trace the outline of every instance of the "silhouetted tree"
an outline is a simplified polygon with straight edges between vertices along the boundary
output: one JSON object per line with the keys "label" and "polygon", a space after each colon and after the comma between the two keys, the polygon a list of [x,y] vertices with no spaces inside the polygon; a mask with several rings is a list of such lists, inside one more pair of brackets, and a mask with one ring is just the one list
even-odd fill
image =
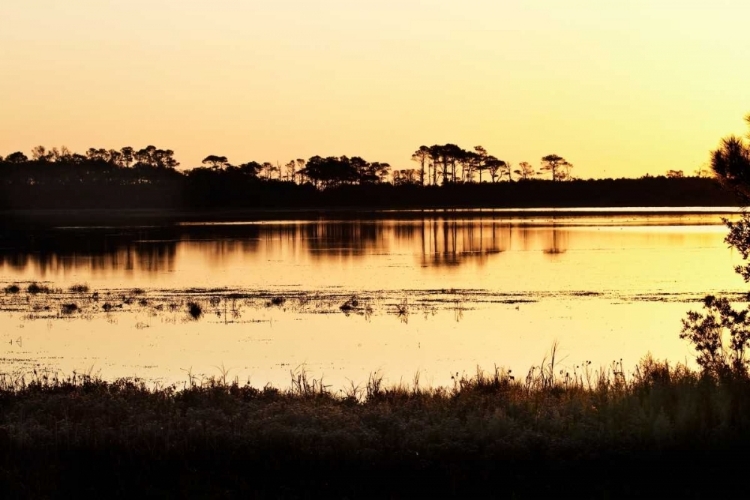
{"label": "silhouetted tree", "polygon": [[[454,144],[447,144],[443,146],[443,152],[444,164],[446,167],[450,166],[450,180],[455,183],[456,179],[456,164],[466,155],[466,151]],[[444,175],[444,181],[445,183],[448,179],[447,171]]]}
{"label": "silhouetted tree", "polygon": [[712,170],[705,164],[697,168],[694,173],[695,176],[701,178],[710,178],[712,175]]}
{"label": "silhouetted tree", "polygon": [[89,148],[86,152],[86,157],[90,160],[107,162],[109,159],[109,155],[107,150],[103,148],[95,149],[97,148]]}
{"label": "silhouetted tree", "polygon": [[108,154],[109,162],[115,165],[120,166],[124,166],[122,162],[122,156],[121,152],[113,149],[112,149],[107,152],[109,153]]}
{"label": "silhouetted tree", "polygon": [[484,170],[488,170],[490,167],[487,162],[488,156],[488,152],[483,146],[479,145],[474,147],[475,155],[474,157],[475,161],[475,169],[479,171],[479,182],[482,183],[482,174]]}
{"label": "silhouetted tree", "polygon": [[265,179],[269,180],[272,178],[273,174],[277,169],[277,167],[270,162],[263,162],[262,165],[262,174],[265,178]]}
{"label": "silhouetted tree", "polygon": [[404,169],[400,170],[393,170],[393,182],[394,186],[411,185],[421,185],[423,177],[423,171],[416,169]]}
{"label": "silhouetted tree", "polygon": [[130,167],[134,160],[134,151],[132,147],[123,147],[121,150],[121,159],[122,163],[126,168]]}
{"label": "silhouetted tree", "polygon": [[390,172],[390,164],[383,162],[374,162],[369,164],[367,170],[367,174],[359,181],[366,183],[378,183],[386,181]]}
{"label": "silhouetted tree", "polygon": [[304,168],[306,163],[307,162],[303,159],[298,158],[296,161],[296,174],[298,175],[300,184],[301,183],[303,183],[304,179],[304,174],[303,176],[302,171]]}
{"label": "silhouetted tree", "polygon": [[285,171],[285,179],[290,181],[295,182],[296,174],[296,164],[294,160],[292,160],[284,165]]}
{"label": "silhouetted tree", "polygon": [[507,168],[507,164],[506,162],[495,157],[491,155],[487,157],[486,161],[491,178],[493,183],[497,182]]}
{"label": "silhouetted tree", "polygon": [[466,159],[467,152],[454,144],[447,144],[443,145],[434,145],[427,148],[429,157],[433,170],[433,184],[437,184],[437,176],[439,171],[442,177],[442,184],[456,181],[456,165]]}
{"label": "silhouetted tree", "polygon": [[508,179],[508,183],[513,181],[512,177],[513,169],[513,164],[509,162],[504,162],[505,164],[503,168],[504,175],[507,175]]}
{"label": "silhouetted tree", "polygon": [[257,162],[253,161],[252,162],[244,163],[237,167],[240,172],[245,175],[252,177],[257,177],[259,173],[262,169],[262,165]]}
{"label": "silhouetted tree", "polygon": [[220,170],[224,168],[228,165],[228,161],[227,157],[223,156],[213,155],[209,155],[202,160],[202,164],[206,165],[211,168],[215,170]]}
{"label": "silhouetted tree", "polygon": [[474,181],[474,174],[478,168],[481,161],[478,154],[475,152],[462,150],[460,155],[457,156],[456,163],[461,166],[461,174],[458,178],[460,181],[470,183]]}
{"label": "silhouetted tree", "polygon": [[[748,200],[750,200],[750,146],[741,138],[734,136],[730,136],[722,140],[720,148],[712,152],[711,157],[711,166],[719,181],[742,198],[746,205]],[[747,119],[750,124],[750,114]]]}
{"label": "silhouetted tree", "polygon": [[51,151],[51,156],[53,161],[68,161],[72,158],[73,154],[66,145],[64,145],[59,148],[53,147]]}
{"label": "silhouetted tree", "polygon": [[427,146],[421,145],[412,155],[411,159],[419,163],[420,167],[420,171],[419,172],[420,176],[419,181],[421,185],[425,185],[425,166],[430,156],[430,152]]}
{"label": "silhouetted tree", "polygon": [[28,161],[28,157],[24,154],[21,152],[14,152],[16,153],[12,153],[5,158],[5,161],[9,163],[24,163]]}
{"label": "silhouetted tree", "polygon": [[[437,181],[438,171],[440,166],[443,161],[443,146],[433,145],[428,148],[430,163],[432,167],[432,171],[433,175],[432,181],[433,185],[437,185]],[[445,168],[447,169],[447,165]]]}
{"label": "silhouetted tree", "polygon": [[550,171],[552,175],[552,180],[555,181],[562,180],[561,175],[563,172],[563,168],[569,169],[573,166],[562,157],[555,154],[553,154],[542,157],[542,165],[541,169],[545,171]]}
{"label": "silhouetted tree", "polygon": [[150,145],[132,154],[135,161],[135,167],[140,167],[141,169],[149,167],[163,169],[173,169],[180,165],[179,164],[174,157],[174,152],[171,150],[167,150],[157,149],[154,145]]}
{"label": "silhouetted tree", "polygon": [[46,161],[50,159],[50,157],[47,152],[45,146],[40,145],[33,148],[31,152],[32,152],[32,159],[38,161]]}
{"label": "silhouetted tree", "polygon": [[532,178],[535,176],[535,172],[534,168],[530,163],[526,162],[520,162],[518,166],[520,167],[514,171],[520,180],[527,180]]}
{"label": "silhouetted tree", "polygon": [[[737,310],[729,298],[709,295],[704,298],[703,314],[691,310],[683,321],[683,327],[680,337],[689,340],[698,352],[697,361],[704,371],[718,377],[723,378],[738,376],[747,377],[750,364],[750,306]],[[747,208],[750,203],[750,145],[744,139],[734,136],[730,136],[722,140],[719,148],[711,153],[711,167],[722,184],[733,191],[743,204],[740,221],[732,222],[724,219],[730,231],[725,240],[730,246],[736,249],[746,262],[750,254],[750,213]],[[750,282],[750,264],[735,266],[735,271],[742,276],[746,283]],[[750,114],[745,118],[750,125]]]}
{"label": "silhouetted tree", "polygon": [[165,150],[157,149],[154,153],[154,157],[157,168],[175,169],[179,164],[174,157],[174,151],[170,150]]}
{"label": "silhouetted tree", "polygon": [[323,158],[319,156],[314,156],[307,161],[304,171],[304,175],[316,185],[325,188],[342,184],[343,183],[352,183],[356,181],[359,175],[357,171],[352,166],[347,157],[329,157]]}
{"label": "silhouetted tree", "polygon": [[[338,159],[341,163],[342,173],[346,169],[350,169],[356,173],[357,181],[360,183],[365,183],[375,179],[370,179],[370,164],[362,158],[357,156],[350,158],[345,156]],[[348,179],[342,177],[341,181],[345,183]]]}

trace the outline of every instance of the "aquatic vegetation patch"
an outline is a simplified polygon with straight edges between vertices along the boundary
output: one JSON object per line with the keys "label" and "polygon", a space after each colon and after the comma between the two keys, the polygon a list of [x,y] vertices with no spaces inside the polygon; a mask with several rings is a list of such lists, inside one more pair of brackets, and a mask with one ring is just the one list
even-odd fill
{"label": "aquatic vegetation patch", "polygon": [[190,317],[196,320],[200,318],[203,314],[203,309],[201,305],[196,302],[192,301],[187,303],[187,311]]}
{"label": "aquatic vegetation patch", "polygon": [[[286,313],[299,314],[330,314],[341,313],[347,316],[361,316],[367,319],[376,314],[392,315],[407,324],[410,315],[423,314],[425,319],[435,317],[438,311],[451,313],[457,322],[474,310],[501,305],[510,305],[518,309],[519,305],[563,298],[589,297],[593,300],[700,302],[703,296],[694,293],[658,294],[620,294],[616,292],[541,292],[497,293],[491,290],[466,289],[434,290],[365,290],[351,291],[335,289],[299,291],[274,290],[190,289],[145,290],[141,289],[110,289],[92,290],[86,285],[76,286],[75,303],[80,313],[76,318],[90,319],[99,314],[120,311],[124,313],[144,313],[150,316],[171,314],[181,310],[186,312],[189,319],[198,319],[210,312],[224,323],[253,322],[252,312],[274,307]],[[71,301],[71,287],[64,290],[45,284],[33,283],[26,285],[30,291],[28,295],[21,294],[23,287],[12,283],[5,286],[7,292],[0,295],[0,312],[20,312],[25,319],[56,318],[55,311],[62,311]],[[746,294],[734,293],[738,300],[744,299]],[[176,316],[168,319],[176,322]]]}
{"label": "aquatic vegetation patch", "polygon": [[282,296],[276,296],[271,298],[271,299],[268,303],[268,305],[275,306],[281,306],[285,304],[286,300],[286,298]]}
{"label": "aquatic vegetation patch", "polygon": [[64,314],[72,314],[79,310],[79,308],[77,304],[73,303],[63,303],[61,307],[61,312]]}
{"label": "aquatic vegetation patch", "polygon": [[53,291],[50,287],[36,283],[30,283],[27,288],[27,292],[34,295],[42,293],[49,294]]}

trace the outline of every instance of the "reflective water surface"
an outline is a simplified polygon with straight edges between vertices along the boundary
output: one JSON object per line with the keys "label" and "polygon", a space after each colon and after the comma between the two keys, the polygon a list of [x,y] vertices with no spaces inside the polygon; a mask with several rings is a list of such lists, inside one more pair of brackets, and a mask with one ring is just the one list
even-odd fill
{"label": "reflective water surface", "polygon": [[[64,371],[93,370],[105,377],[134,376],[171,381],[186,379],[186,374],[219,375],[224,369],[243,380],[287,386],[289,371],[301,366],[335,387],[364,381],[369,373],[381,370],[390,381],[409,380],[420,370],[423,382],[445,384],[453,373],[500,364],[521,372],[540,361],[555,339],[560,341],[564,368],[589,360],[602,365],[619,358],[631,365],[649,351],[656,356],[689,361],[693,354],[678,337],[681,317],[707,292],[743,293],[743,280],[732,271],[739,260],[722,241],[727,231],[718,214],[639,213],[586,215],[519,215],[494,212],[483,216],[404,214],[392,219],[266,221],[127,227],[60,227],[44,229],[4,229],[0,235],[0,279],[3,287],[19,284],[18,294],[5,293],[0,314],[0,372],[22,371],[38,365]],[[25,290],[30,282],[44,283],[59,292],[32,295]],[[196,321],[185,312],[189,299],[200,304],[205,314]],[[88,292],[68,292],[70,285],[87,283]],[[76,304],[76,311],[61,311],[62,304]]]}

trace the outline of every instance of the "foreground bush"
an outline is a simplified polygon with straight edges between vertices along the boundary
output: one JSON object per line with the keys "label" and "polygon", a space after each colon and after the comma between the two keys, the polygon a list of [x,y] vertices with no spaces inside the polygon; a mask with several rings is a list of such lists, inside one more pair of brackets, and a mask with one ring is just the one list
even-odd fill
{"label": "foreground bush", "polygon": [[732,456],[750,444],[750,381],[745,378],[717,378],[646,359],[627,378],[617,365],[595,372],[585,366],[570,373],[557,373],[552,363],[532,371],[522,381],[501,370],[456,379],[453,388],[422,389],[417,380],[409,387],[384,387],[381,379],[373,376],[365,387],[331,394],[322,383],[297,372],[290,389],[256,388],[217,380],[191,381],[183,387],[153,388],[138,380],[103,381],[88,376],[58,377],[36,374],[31,381],[5,376],[0,395],[0,484],[7,497],[48,497],[93,494],[111,497],[156,496],[364,497],[535,496],[571,491],[584,498],[661,494],[712,497],[731,484],[723,480],[745,464]]}

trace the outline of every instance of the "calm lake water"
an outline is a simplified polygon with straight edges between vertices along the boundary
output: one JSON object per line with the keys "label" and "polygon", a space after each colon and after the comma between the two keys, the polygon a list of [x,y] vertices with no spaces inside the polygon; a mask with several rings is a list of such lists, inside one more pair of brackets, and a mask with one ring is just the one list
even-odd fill
{"label": "calm lake water", "polygon": [[[98,372],[106,378],[133,376],[168,382],[186,380],[188,372],[202,377],[227,373],[257,384],[289,385],[289,372],[301,366],[334,388],[364,382],[370,372],[381,371],[391,383],[411,379],[418,370],[425,384],[447,384],[452,374],[503,365],[519,373],[540,362],[555,340],[560,342],[562,368],[570,369],[588,359],[598,366],[622,359],[627,368],[649,351],[657,357],[691,362],[693,352],[678,337],[683,316],[707,293],[741,293],[747,289],[732,267],[741,261],[723,242],[726,231],[719,214],[697,208],[693,214],[649,213],[652,209],[635,209],[628,213],[533,213],[494,211],[479,213],[384,213],[373,219],[335,220],[330,216],[312,220],[171,224],[166,226],[62,227],[43,229],[5,229],[0,232],[0,279],[3,287],[18,283],[20,293],[4,293],[0,315],[0,372],[19,373],[37,366],[69,373],[74,370]],[[33,281],[54,289],[52,293],[29,294],[25,289]],[[197,321],[186,313],[188,301],[199,304],[204,313]],[[90,290],[69,292],[70,285],[86,283]]]}

